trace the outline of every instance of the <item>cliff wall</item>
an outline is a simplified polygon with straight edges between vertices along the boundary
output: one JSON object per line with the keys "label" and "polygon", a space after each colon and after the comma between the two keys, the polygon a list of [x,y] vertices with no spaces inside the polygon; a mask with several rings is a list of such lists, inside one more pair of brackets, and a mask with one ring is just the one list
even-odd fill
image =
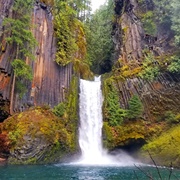
{"label": "cliff wall", "polygon": [[[32,30],[38,44],[34,50],[35,61],[29,61],[27,58],[25,63],[30,65],[33,71],[33,78],[32,82],[27,82],[26,84],[27,90],[25,94],[21,99],[19,94],[15,89],[15,93],[13,101],[13,112],[17,112],[22,111],[30,106],[43,105],[48,105],[52,107],[63,101],[65,97],[65,94],[70,84],[71,79],[73,72],[71,63],[64,67],[58,66],[55,61],[56,45],[56,39],[54,35],[53,22],[53,17],[51,13],[50,8],[43,3],[36,1],[32,12],[32,23],[34,28]],[[0,38],[1,42],[0,57],[0,102],[3,106],[0,116],[4,116],[3,114],[9,114],[9,106],[11,98],[12,83],[14,74],[13,73],[11,65],[12,60],[15,58],[15,54],[13,46],[7,44],[5,39],[7,35],[4,33],[4,29],[2,23],[4,17],[13,17],[12,10],[13,0],[3,1],[5,0],[0,0]],[[4,119],[3,117],[0,120]]]}
{"label": "cliff wall", "polygon": [[[180,96],[180,78],[178,74],[173,74],[169,72],[164,71],[163,73],[160,72],[159,76],[153,80],[143,80],[135,75],[140,71],[142,64],[144,60],[144,56],[143,51],[147,51],[152,53],[156,57],[160,57],[164,55],[164,58],[171,52],[173,48],[171,45],[172,34],[168,30],[166,31],[160,26],[156,37],[145,33],[143,26],[139,17],[139,4],[137,0],[115,0],[115,7],[116,19],[115,23],[113,27],[113,39],[115,44],[116,56],[118,60],[116,65],[117,69],[114,75],[115,76],[120,98],[121,104],[122,107],[127,108],[129,99],[134,95],[138,95],[142,101],[144,106],[144,118],[152,119],[159,116],[159,115],[163,115],[165,111],[171,111],[177,113],[180,109],[180,102],[179,104]],[[126,71],[126,76],[123,76],[124,80],[122,82],[122,77],[119,76],[123,74],[122,69],[123,66],[127,68]],[[148,8],[153,8],[151,3]],[[166,66],[165,62],[163,66]]]}

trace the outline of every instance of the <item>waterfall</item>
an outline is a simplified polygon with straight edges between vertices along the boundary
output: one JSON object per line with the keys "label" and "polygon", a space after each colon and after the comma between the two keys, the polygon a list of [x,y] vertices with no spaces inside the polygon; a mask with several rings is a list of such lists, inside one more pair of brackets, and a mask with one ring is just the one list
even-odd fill
{"label": "waterfall", "polygon": [[82,160],[88,163],[92,163],[97,161],[97,159],[101,158],[103,154],[102,142],[101,137],[102,139],[102,125],[103,127],[102,118],[102,98],[101,85],[100,76],[99,78],[95,78],[95,80],[93,81],[80,80],[80,117],[79,138],[79,143],[82,153]]}
{"label": "waterfall", "polygon": [[105,149],[103,148],[102,143],[102,129],[103,123],[102,112],[102,108],[103,100],[101,86],[101,81],[100,77],[96,77],[94,81],[85,81],[87,80],[80,79],[80,97],[79,101],[80,116],[79,139],[79,144],[81,151],[82,155],[80,159],[77,163],[79,164],[96,165],[127,165],[129,161],[130,163],[131,161],[131,166],[135,162],[128,156],[123,153],[117,156],[113,155],[108,155]]}

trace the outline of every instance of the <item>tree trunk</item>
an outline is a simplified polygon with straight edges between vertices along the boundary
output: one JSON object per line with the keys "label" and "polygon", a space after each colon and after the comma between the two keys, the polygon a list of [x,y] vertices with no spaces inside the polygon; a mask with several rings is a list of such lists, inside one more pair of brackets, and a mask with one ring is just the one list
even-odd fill
{"label": "tree trunk", "polygon": [[15,79],[16,79],[15,75],[13,72],[13,77],[11,90],[10,101],[10,112],[11,116],[13,113],[13,109],[14,95],[15,83]]}

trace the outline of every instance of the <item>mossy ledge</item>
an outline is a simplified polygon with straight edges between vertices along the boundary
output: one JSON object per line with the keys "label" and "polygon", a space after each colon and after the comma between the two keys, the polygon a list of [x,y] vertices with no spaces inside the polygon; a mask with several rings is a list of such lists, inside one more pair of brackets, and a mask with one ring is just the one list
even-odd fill
{"label": "mossy ledge", "polygon": [[170,166],[172,165],[174,167],[180,168],[180,148],[179,144],[180,140],[180,125],[175,125],[177,126],[173,126],[168,130],[163,132],[159,137],[153,138],[145,145],[141,148],[140,155],[143,160],[148,163],[152,161],[149,155],[150,154],[155,162],[159,165]]}
{"label": "mossy ledge", "polygon": [[58,162],[67,156],[74,153],[76,151],[76,147],[74,138],[75,136],[73,132],[66,127],[66,122],[63,118],[59,118],[55,116],[49,108],[36,107],[27,111],[23,112],[19,114],[16,114],[4,121],[1,127],[1,134],[7,134],[9,141],[10,146],[9,150],[10,154],[8,158],[8,163],[13,164],[44,164]]}

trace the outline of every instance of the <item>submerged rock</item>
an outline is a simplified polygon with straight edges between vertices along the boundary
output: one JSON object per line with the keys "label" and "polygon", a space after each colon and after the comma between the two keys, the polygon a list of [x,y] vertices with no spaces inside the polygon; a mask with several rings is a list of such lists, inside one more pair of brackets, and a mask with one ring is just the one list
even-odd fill
{"label": "submerged rock", "polygon": [[72,153],[75,148],[74,144],[75,144],[74,138],[74,134],[70,130],[65,129],[65,121],[56,117],[49,109],[35,108],[37,109],[32,109],[13,116],[4,121],[2,128],[2,131],[6,131],[10,144],[10,154],[8,158],[8,162],[12,164],[37,164],[57,162],[66,155]]}

